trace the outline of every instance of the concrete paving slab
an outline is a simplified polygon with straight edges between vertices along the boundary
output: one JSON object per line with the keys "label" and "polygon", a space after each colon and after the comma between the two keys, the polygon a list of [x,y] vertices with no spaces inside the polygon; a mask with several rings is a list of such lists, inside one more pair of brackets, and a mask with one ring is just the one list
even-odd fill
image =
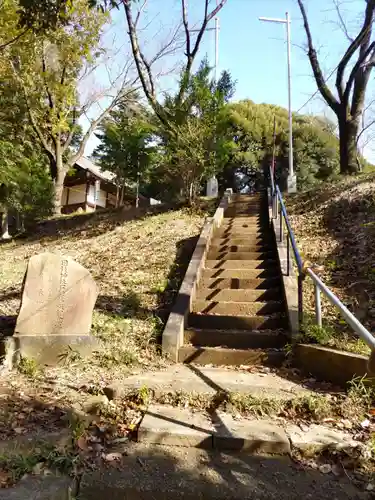
{"label": "concrete paving slab", "polygon": [[173,446],[196,447],[208,449],[212,448],[212,442],[213,426],[211,420],[204,414],[176,407],[172,407],[161,405],[151,405],[146,412],[140,425],[138,431],[137,439],[139,442]]}
{"label": "concrete paving slab", "polygon": [[218,413],[214,415],[215,432],[213,443],[215,449],[232,450],[244,450],[251,454],[270,455],[283,455],[291,452],[290,442],[283,428],[270,421],[258,420],[241,418],[236,420],[232,415],[224,413]]}
{"label": "concrete paving slab", "polygon": [[340,450],[341,449],[357,447],[359,443],[353,440],[350,434],[338,429],[334,429],[327,426],[315,424],[312,424],[302,429],[297,425],[288,425],[286,428],[286,432],[290,440],[293,447],[302,450],[320,451],[327,448]]}
{"label": "concrete paving slab", "polygon": [[145,386],[154,391],[158,395],[163,393],[180,391],[201,394],[214,394],[219,391],[250,393],[255,396],[278,398],[294,397],[294,395],[307,394],[311,392],[298,384],[267,370],[251,373],[245,370],[237,370],[222,368],[187,365],[173,365],[166,370],[133,375],[129,377],[119,385],[118,390],[121,396],[121,390],[135,389]]}

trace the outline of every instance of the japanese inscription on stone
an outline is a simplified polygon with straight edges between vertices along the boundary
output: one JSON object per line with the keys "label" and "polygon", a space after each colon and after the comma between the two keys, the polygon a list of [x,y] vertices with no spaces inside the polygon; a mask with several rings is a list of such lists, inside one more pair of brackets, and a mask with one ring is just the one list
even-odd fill
{"label": "japanese inscription on stone", "polygon": [[24,284],[21,307],[17,322],[15,333],[19,335],[88,335],[91,327],[93,309],[97,296],[97,287],[88,270],[70,258],[50,253],[44,253],[32,257],[29,262]]}

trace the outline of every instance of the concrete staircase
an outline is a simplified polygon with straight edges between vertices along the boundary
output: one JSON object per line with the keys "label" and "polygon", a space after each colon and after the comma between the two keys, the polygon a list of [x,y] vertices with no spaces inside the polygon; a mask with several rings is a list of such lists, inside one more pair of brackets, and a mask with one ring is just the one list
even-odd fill
{"label": "concrete staircase", "polygon": [[202,364],[229,365],[264,364],[280,365],[284,358],[283,347],[287,341],[287,321],[276,244],[269,222],[266,196],[262,194],[254,195],[237,195],[224,213],[224,221],[213,237],[197,293],[188,320],[188,327],[185,332],[183,345],[179,351],[179,361]]}

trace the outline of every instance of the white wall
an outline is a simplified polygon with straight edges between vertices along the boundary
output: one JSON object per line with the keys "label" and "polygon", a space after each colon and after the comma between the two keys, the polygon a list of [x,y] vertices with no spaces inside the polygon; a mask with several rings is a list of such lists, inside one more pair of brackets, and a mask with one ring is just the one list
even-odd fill
{"label": "white wall", "polygon": [[[100,189],[98,194],[98,198],[96,201],[96,205],[105,208],[106,206],[106,192]],[[89,203],[95,204],[95,187],[94,185],[90,185],[88,190],[87,201]]]}

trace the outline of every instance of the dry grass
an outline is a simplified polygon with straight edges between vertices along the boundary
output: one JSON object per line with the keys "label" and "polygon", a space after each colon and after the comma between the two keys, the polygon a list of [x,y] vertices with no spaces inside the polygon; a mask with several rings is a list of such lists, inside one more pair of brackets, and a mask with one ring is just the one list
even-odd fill
{"label": "dry grass", "polygon": [[[369,330],[373,332],[375,325],[375,275],[374,271],[375,251],[375,178],[372,173],[343,179],[335,184],[327,184],[312,190],[289,197],[287,204],[291,222],[295,232],[298,246],[304,259],[317,265],[317,273],[330,288]],[[339,316],[337,311],[323,296],[322,303],[326,334],[324,339],[318,339],[324,344],[358,353],[367,354],[369,350],[366,345],[355,336]],[[304,304],[308,321],[312,322],[314,313],[314,292],[312,282],[307,278],[304,285]]]}
{"label": "dry grass", "polygon": [[90,270],[100,290],[93,317],[93,332],[100,340],[101,348],[89,359],[81,359],[78,353],[68,350],[61,366],[40,370],[24,370],[20,373],[2,377],[4,384],[12,384],[13,390],[21,386],[26,393],[29,387],[37,387],[47,395],[53,386],[53,397],[59,396],[67,400],[78,398],[76,392],[69,393],[69,386],[97,384],[104,386],[128,376],[130,372],[159,368],[168,363],[159,355],[157,342],[175,295],[178,289],[205,218],[213,207],[207,204],[200,212],[183,209],[135,215],[128,212],[99,213],[94,215],[80,215],[43,223],[31,237],[0,245],[0,314],[4,317],[16,317],[20,303],[22,282],[29,258],[34,255],[46,251],[68,255]]}

